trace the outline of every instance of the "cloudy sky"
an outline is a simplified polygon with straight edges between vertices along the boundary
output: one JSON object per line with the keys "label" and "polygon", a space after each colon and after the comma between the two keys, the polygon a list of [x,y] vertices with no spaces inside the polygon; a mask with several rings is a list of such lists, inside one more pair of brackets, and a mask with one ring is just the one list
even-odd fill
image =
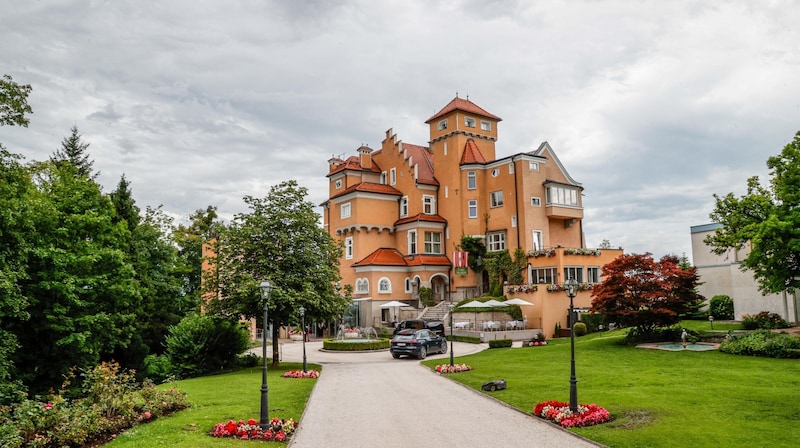
{"label": "cloudy sky", "polygon": [[793,1],[502,1],[498,0],[396,1],[204,1],[90,1],[0,0],[0,72],[34,88],[28,101],[34,110],[29,128],[0,127],[0,143],[31,160],[46,160],[75,124],[84,137],[105,191],[111,191],[124,173],[140,208],[160,206],[180,221],[194,211],[214,204],[225,219],[246,210],[243,195],[264,196],[271,185],[292,178],[310,190],[309,200],[319,205],[327,196],[327,160],[334,155],[352,156],[362,143],[377,149],[389,127],[405,142],[427,145],[426,120],[458,94],[501,117],[498,157],[529,151],[548,140],[573,177],[584,185],[586,244],[596,248],[604,239],[630,253],[691,255],[689,227],[708,223],[714,194],[743,194],[748,176],[768,177],[766,158],[778,154],[800,128],[800,3]]}

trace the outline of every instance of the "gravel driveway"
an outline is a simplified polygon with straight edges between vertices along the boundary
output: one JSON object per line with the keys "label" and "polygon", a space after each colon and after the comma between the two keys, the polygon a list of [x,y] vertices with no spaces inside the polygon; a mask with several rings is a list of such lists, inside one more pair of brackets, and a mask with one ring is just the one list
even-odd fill
{"label": "gravel driveway", "polygon": [[[407,447],[596,447],[600,446],[539,419],[523,413],[493,399],[432,372],[414,359],[392,359],[388,351],[373,353],[328,353],[321,351],[322,341],[306,342],[307,362],[323,364],[323,369],[289,448],[346,447],[350,448]],[[302,342],[282,343],[282,361],[302,361]],[[455,355],[460,356],[484,349],[485,345],[455,343]],[[433,355],[428,358],[441,358],[443,363],[449,362],[449,355]]]}

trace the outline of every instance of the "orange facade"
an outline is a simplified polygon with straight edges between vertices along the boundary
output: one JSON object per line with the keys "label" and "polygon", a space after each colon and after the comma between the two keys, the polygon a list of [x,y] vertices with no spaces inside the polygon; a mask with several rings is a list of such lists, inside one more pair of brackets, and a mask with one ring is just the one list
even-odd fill
{"label": "orange facade", "polygon": [[[416,317],[420,309],[418,292],[420,287],[432,288],[434,302],[470,299],[484,294],[488,286],[482,277],[471,270],[465,275],[455,275],[451,258],[463,235],[482,238],[490,252],[521,248],[528,256],[524,285],[506,285],[506,297],[521,297],[536,305],[522,307],[530,326],[542,329],[549,336],[556,321],[566,328],[569,302],[563,291],[549,292],[572,275],[584,286],[575,301],[575,307],[589,308],[591,285],[601,280],[600,267],[622,253],[621,249],[599,251],[585,248],[583,233],[583,186],[570,176],[548,143],[543,143],[535,150],[497,159],[495,146],[501,119],[468,100],[456,97],[428,120],[430,139],[426,146],[404,143],[390,128],[377,151],[365,145],[357,149],[357,154],[345,159],[329,159],[329,199],[322,204],[325,229],[335,238],[341,241],[345,249],[340,268],[343,283],[352,286],[360,312],[360,325],[378,326],[396,318]],[[389,308],[380,306],[394,300],[409,303],[409,308]]]}

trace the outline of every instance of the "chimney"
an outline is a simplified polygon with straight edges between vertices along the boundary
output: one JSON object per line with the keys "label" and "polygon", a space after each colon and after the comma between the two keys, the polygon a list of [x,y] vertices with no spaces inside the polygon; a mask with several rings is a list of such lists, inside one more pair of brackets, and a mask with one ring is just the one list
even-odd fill
{"label": "chimney", "polygon": [[372,149],[365,145],[360,146],[357,151],[359,153],[360,161],[360,165],[362,169],[367,170],[372,170],[372,164],[371,155]]}

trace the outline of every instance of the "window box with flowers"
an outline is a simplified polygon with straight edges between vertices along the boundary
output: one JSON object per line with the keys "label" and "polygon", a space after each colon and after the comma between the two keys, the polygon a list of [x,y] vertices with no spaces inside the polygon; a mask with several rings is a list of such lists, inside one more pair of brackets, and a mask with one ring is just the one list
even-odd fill
{"label": "window box with flowers", "polygon": [[553,257],[557,254],[556,253],[555,249],[538,249],[540,250],[535,250],[528,252],[528,256],[531,257],[535,258],[543,256],[549,257]]}
{"label": "window box with flowers", "polygon": [[521,284],[519,285],[510,285],[506,287],[506,292],[511,294],[516,293],[529,293],[534,292],[538,290],[538,285],[534,284]]}
{"label": "window box with flowers", "polygon": [[601,256],[601,249],[577,248],[564,248],[564,255],[580,255],[597,256]]}

